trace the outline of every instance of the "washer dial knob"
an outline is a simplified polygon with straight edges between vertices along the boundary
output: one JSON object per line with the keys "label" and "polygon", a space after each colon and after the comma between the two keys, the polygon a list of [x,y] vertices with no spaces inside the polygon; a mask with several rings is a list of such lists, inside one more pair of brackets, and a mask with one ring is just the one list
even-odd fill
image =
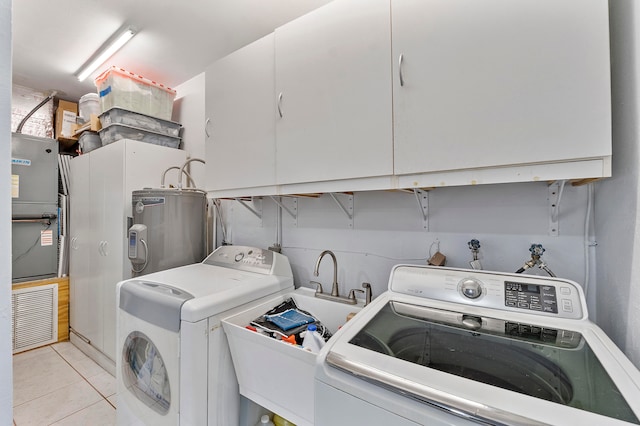
{"label": "washer dial knob", "polygon": [[466,278],[461,281],[459,285],[459,289],[462,295],[470,299],[476,299],[480,297],[483,293],[483,289],[480,281],[476,279],[472,278]]}

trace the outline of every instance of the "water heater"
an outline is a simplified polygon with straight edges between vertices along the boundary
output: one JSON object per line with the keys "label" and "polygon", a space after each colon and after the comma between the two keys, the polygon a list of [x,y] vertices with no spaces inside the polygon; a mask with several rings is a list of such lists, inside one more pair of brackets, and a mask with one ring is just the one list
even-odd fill
{"label": "water heater", "polygon": [[167,189],[145,189],[132,192],[133,226],[129,229],[128,248],[128,257],[131,262],[133,277],[193,263],[201,262],[207,256],[207,206],[206,191],[191,188],[183,189],[165,188]]}

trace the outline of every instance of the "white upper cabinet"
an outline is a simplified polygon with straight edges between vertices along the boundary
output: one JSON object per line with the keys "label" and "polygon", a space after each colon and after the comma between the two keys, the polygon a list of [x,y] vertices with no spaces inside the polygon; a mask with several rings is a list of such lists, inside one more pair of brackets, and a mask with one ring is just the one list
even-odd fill
{"label": "white upper cabinet", "polygon": [[275,104],[276,108],[276,175],[278,184],[285,184],[391,175],[393,171],[392,126],[392,97],[390,53],[391,38],[389,20],[390,0],[336,0],[275,30],[276,78]]}
{"label": "white upper cabinet", "polygon": [[[392,0],[392,29],[395,175],[529,164],[568,162],[577,160],[600,161],[600,176],[607,176],[610,171],[611,141],[611,117],[608,8],[606,0]],[[570,173],[581,174],[581,169],[573,167]]]}
{"label": "white upper cabinet", "polygon": [[274,35],[271,34],[213,63],[205,72],[206,96],[207,137],[206,141],[207,183],[206,189],[210,191],[268,186],[275,184],[275,164]]}
{"label": "white upper cabinet", "polygon": [[605,177],[611,176],[611,111],[608,0],[336,0],[276,29],[274,34],[258,41],[213,64],[206,72],[208,132],[207,145],[207,188],[214,197],[368,190]]}

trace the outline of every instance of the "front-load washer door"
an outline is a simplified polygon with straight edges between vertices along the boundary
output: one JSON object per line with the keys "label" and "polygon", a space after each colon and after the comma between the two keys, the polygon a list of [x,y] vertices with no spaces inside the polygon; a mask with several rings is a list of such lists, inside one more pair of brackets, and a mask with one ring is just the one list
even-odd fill
{"label": "front-load washer door", "polygon": [[166,426],[179,424],[179,334],[165,329],[119,310],[119,332],[118,336],[119,350],[116,365],[117,399],[117,424],[121,426],[139,426],[143,425]]}
{"label": "front-load washer door", "polygon": [[150,425],[159,426],[179,424],[179,373],[180,311],[182,304],[194,296],[170,286],[138,280],[130,280],[119,287],[118,328],[117,332],[118,352],[116,363],[117,395],[117,417],[119,425]]}
{"label": "front-load washer door", "polygon": [[151,340],[143,333],[139,331],[133,331],[126,337],[122,353],[122,376],[125,387],[138,399],[157,413],[164,416],[168,413],[171,405],[171,384],[165,363],[159,350]]}

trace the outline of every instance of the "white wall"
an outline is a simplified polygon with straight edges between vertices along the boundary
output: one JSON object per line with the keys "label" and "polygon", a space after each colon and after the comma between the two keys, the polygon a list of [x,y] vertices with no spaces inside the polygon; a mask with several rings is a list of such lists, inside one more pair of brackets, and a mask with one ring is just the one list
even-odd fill
{"label": "white wall", "polygon": [[[173,116],[173,120],[183,125],[182,139],[182,149],[188,152],[188,158],[199,158],[205,161],[205,135],[204,131],[205,121],[205,75],[203,73],[182,84],[176,88],[177,94],[174,104]],[[193,162],[188,167],[189,172],[195,181],[196,186],[203,188],[205,185],[205,166],[197,162]]]}
{"label": "white wall", "polygon": [[[429,231],[424,230],[415,198],[411,194],[384,192],[356,193],[354,228],[350,229],[343,214],[328,196],[317,199],[299,198],[297,227],[286,212],[282,217],[282,250],[291,260],[297,285],[308,286],[310,278],[320,280],[326,288],[330,285],[332,274],[330,260],[323,260],[318,279],[311,276],[318,254],[325,249],[332,249],[338,257],[338,278],[342,294],[366,281],[371,282],[375,295],[385,290],[390,268],[397,263],[422,263],[438,247],[447,257],[447,266],[467,267],[471,256],[467,243],[472,237],[481,241],[481,260],[485,269],[516,271],[529,256],[528,248],[531,243],[542,243],[547,250],[543,257],[556,274],[584,285],[586,276],[590,277],[588,299],[590,318],[600,325],[636,366],[640,366],[640,336],[633,332],[640,327],[640,262],[633,262],[640,254],[640,222],[638,218],[638,193],[640,182],[639,124],[640,120],[638,75],[640,56],[640,9],[635,0],[610,1],[614,143],[613,177],[593,184],[595,196],[594,229],[588,240],[598,245],[585,244],[584,222],[587,209],[588,187],[566,187],[560,211],[560,236],[548,237],[547,189],[545,183],[537,183],[451,188],[439,188],[430,193]],[[260,220],[236,201],[223,201],[222,213],[227,230],[227,242],[268,247],[276,241],[276,206],[270,199],[263,199],[262,204],[263,216]],[[184,85],[203,110],[181,117],[199,130],[204,119],[204,76],[200,76]],[[195,153],[197,140],[189,140]],[[198,156],[204,150],[204,135]],[[223,237],[218,229],[218,244]],[[284,197],[285,204],[293,201]],[[586,259],[590,260],[587,274]]]}
{"label": "white wall", "polygon": [[11,241],[11,233],[10,218],[11,212],[10,179],[11,169],[10,165],[11,151],[10,134],[12,72],[11,49],[12,37],[11,0],[0,0],[0,157],[2,161],[0,165],[0,200],[4,200],[0,205],[0,233],[5,243],[0,245],[0,424],[7,425],[12,424],[12,362],[11,313],[11,246],[5,242]]}
{"label": "white wall", "polygon": [[[330,288],[333,271],[330,259],[323,259],[318,279],[311,275],[319,254],[324,249],[331,249],[337,256],[340,293],[344,295],[352,288],[360,288],[362,282],[370,282],[375,296],[386,290],[391,267],[399,263],[425,264],[428,257],[439,249],[447,258],[447,266],[468,268],[472,256],[467,244],[473,237],[481,242],[480,257],[484,269],[514,272],[530,257],[529,248],[532,243],[540,243],[547,249],[543,257],[556,275],[584,284],[585,270],[583,229],[587,204],[587,187],[566,186],[560,207],[560,236],[549,236],[548,190],[546,183],[528,183],[466,187],[437,188],[429,193],[429,231],[425,230],[416,198],[412,193],[394,192],[359,192],[354,195],[354,227],[349,229],[347,217],[327,194],[317,198],[297,198],[298,224],[285,212],[282,217],[282,252],[288,256],[294,270],[296,286],[309,286],[309,280],[319,280],[326,291]],[[262,206],[262,221],[236,201],[223,201],[223,218],[226,226],[227,241],[237,245],[269,247],[276,241],[276,205],[269,198],[254,202],[254,207]],[[283,198],[283,203],[292,210],[293,198]],[[527,273],[545,274],[538,268]]]}
{"label": "white wall", "polygon": [[636,332],[640,325],[640,265],[638,261],[640,254],[640,223],[638,213],[638,202],[640,153],[638,149],[640,109],[638,102],[640,94],[638,76],[640,69],[640,47],[638,34],[640,30],[640,8],[635,0],[616,0],[610,2],[612,65],[613,124],[614,128],[613,177],[598,184],[598,194],[596,206],[596,230],[598,237],[598,267],[597,280],[599,284],[597,294],[599,317],[599,324],[636,365],[640,367],[640,335]]}

